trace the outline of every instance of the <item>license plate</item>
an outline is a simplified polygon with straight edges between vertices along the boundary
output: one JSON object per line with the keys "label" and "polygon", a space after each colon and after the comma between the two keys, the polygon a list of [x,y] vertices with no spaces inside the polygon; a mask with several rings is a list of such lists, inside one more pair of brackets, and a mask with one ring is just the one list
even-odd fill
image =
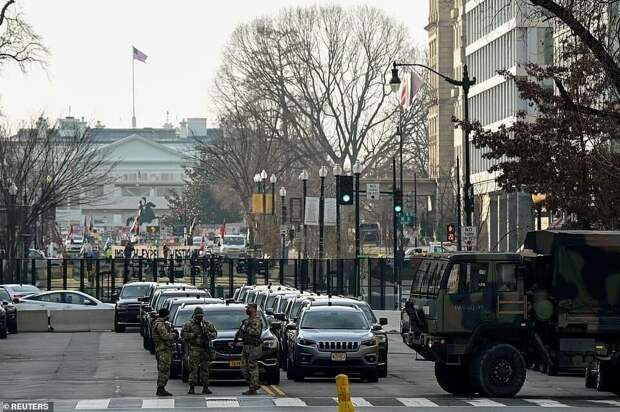
{"label": "license plate", "polygon": [[331,354],[331,360],[334,361],[346,361],[346,353],[338,352],[334,352],[332,353]]}
{"label": "license plate", "polygon": [[229,367],[232,368],[240,368],[241,366],[241,361],[239,360],[231,360],[233,361],[229,361]]}

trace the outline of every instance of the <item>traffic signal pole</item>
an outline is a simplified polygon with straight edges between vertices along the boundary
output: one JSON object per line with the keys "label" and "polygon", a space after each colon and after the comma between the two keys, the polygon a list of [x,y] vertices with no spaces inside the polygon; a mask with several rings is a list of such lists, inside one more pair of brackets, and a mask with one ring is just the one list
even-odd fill
{"label": "traffic signal pole", "polygon": [[[397,191],[396,184],[396,160],[393,156],[393,177],[392,181],[393,195],[392,197],[393,201],[393,246],[394,268],[394,284],[395,292],[397,292],[397,287],[399,283],[399,266],[400,258],[398,248],[398,215],[396,209],[397,202],[396,195]],[[397,304],[400,305],[400,300],[398,300]],[[395,296],[398,297],[398,293],[395,293]]]}

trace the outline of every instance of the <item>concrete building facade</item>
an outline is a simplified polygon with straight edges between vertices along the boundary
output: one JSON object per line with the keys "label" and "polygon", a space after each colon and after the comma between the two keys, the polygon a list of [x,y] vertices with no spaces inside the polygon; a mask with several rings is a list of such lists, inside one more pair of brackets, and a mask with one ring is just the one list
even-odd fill
{"label": "concrete building facade", "polygon": [[[449,19],[450,27],[438,22],[437,27],[444,27],[453,36],[452,49],[439,51],[439,55],[451,55],[451,69],[442,71],[457,79],[461,78],[463,64],[467,64],[471,78],[476,77],[477,82],[469,91],[469,117],[471,121],[479,121],[486,129],[495,130],[502,124],[508,125],[515,121],[515,114],[521,110],[535,114],[525,101],[519,98],[515,83],[498,74],[497,70],[507,70],[516,75],[525,74],[522,66],[529,63],[548,64],[553,63],[553,30],[550,23],[531,19],[531,10],[524,0],[430,0],[431,13],[436,7],[450,7],[450,12],[436,14],[440,18]],[[475,200],[474,223],[478,230],[478,250],[514,251],[522,244],[526,231],[533,229],[533,217],[531,195],[523,193],[507,193],[500,190],[496,183],[497,176],[488,172],[495,160],[482,158],[485,152],[470,145],[470,168]],[[464,175],[463,134],[449,120],[438,123],[439,130],[451,133],[453,148],[453,158],[440,165],[439,170],[454,166],[456,156],[460,157],[462,181]],[[462,89],[452,87],[451,94],[452,99],[449,109],[457,118],[464,118]],[[433,40],[429,30],[429,51]]]}

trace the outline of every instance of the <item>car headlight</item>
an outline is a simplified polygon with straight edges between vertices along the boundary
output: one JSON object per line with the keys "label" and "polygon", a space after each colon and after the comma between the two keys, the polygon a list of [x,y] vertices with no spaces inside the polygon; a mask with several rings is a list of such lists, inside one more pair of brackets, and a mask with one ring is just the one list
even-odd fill
{"label": "car headlight", "polygon": [[315,341],[308,339],[303,338],[298,340],[298,344],[302,346],[313,346],[317,343]]}
{"label": "car headlight", "polygon": [[276,349],[278,345],[278,343],[276,339],[267,339],[263,341],[263,347],[266,348],[272,349]]}
{"label": "car headlight", "polygon": [[362,346],[367,346],[369,347],[377,345],[377,339],[373,337],[374,338],[372,338],[362,341]]}
{"label": "car headlight", "polygon": [[387,340],[387,336],[382,334],[380,335],[376,335],[375,338],[377,342],[377,343],[381,344],[386,342]]}

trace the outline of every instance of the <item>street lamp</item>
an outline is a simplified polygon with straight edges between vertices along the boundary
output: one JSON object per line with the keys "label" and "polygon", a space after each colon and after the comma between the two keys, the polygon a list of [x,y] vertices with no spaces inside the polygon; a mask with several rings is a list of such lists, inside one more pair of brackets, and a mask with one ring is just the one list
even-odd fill
{"label": "street lamp", "polygon": [[533,203],[534,203],[537,214],[537,229],[538,231],[542,230],[542,208],[544,203],[546,199],[546,195],[544,194],[536,193],[538,194],[533,194],[531,195]]}
{"label": "street lamp", "polygon": [[305,220],[305,210],[307,191],[307,181],[309,177],[309,173],[304,169],[300,173],[298,178],[302,181],[303,189],[302,194],[303,200],[302,205],[303,211],[302,215],[303,223],[302,221],[303,233],[303,257],[307,259],[307,234]]}
{"label": "street lamp", "polygon": [[[340,208],[339,201],[337,198],[336,205],[336,235],[337,239],[336,246],[337,251],[336,255],[339,260],[341,256],[341,247],[340,243],[341,239],[340,240],[341,235],[340,230]],[[338,199],[340,192],[340,177],[343,173],[342,167],[338,164],[333,167],[333,174],[336,179],[336,194]]]}
{"label": "street lamp", "polygon": [[467,227],[472,225],[473,202],[473,193],[470,177],[469,123],[469,108],[468,97],[470,87],[476,83],[476,77],[469,79],[468,69],[466,64],[463,65],[462,73],[462,77],[461,81],[450,78],[423,64],[401,63],[393,62],[392,75],[389,83],[392,91],[396,93],[400,87],[401,81],[398,75],[398,67],[420,67],[430,71],[443,79],[447,82],[451,84],[462,88],[464,99],[463,103],[464,111],[464,124],[463,128],[464,136],[464,150],[465,154],[464,177],[464,209]]}
{"label": "street lamp", "polygon": [[325,178],[328,174],[328,170],[326,166],[322,166],[319,170],[320,184],[319,212],[319,260],[323,259],[324,251],[324,199],[324,184]]}
{"label": "street lamp", "polygon": [[285,187],[281,187],[279,191],[280,198],[281,202],[281,258],[286,260],[285,245],[285,236],[284,226],[286,223],[285,200],[286,195],[286,191]]}
{"label": "street lamp", "polygon": [[270,178],[272,199],[271,197],[272,202],[271,209],[271,215],[274,216],[275,214],[274,209],[275,211],[275,185],[277,182],[277,177],[273,173]]}
{"label": "street lamp", "polygon": [[[9,197],[9,202],[7,210],[8,228],[8,242],[6,251],[8,260],[8,267],[10,276],[14,276],[15,270],[16,264],[15,266],[14,246],[17,242],[15,230],[15,220],[14,211],[15,213],[16,200],[18,189],[14,182],[12,182],[8,189]],[[15,278],[11,278],[12,280]]]}
{"label": "street lamp", "polygon": [[360,251],[360,210],[359,199],[360,181],[360,177],[362,170],[362,166],[357,162],[353,165],[352,169],[355,179],[354,186],[355,184],[355,261],[354,259],[355,267],[355,286],[356,296],[360,295],[359,294],[359,289],[360,285],[359,278],[359,260],[358,262]]}

